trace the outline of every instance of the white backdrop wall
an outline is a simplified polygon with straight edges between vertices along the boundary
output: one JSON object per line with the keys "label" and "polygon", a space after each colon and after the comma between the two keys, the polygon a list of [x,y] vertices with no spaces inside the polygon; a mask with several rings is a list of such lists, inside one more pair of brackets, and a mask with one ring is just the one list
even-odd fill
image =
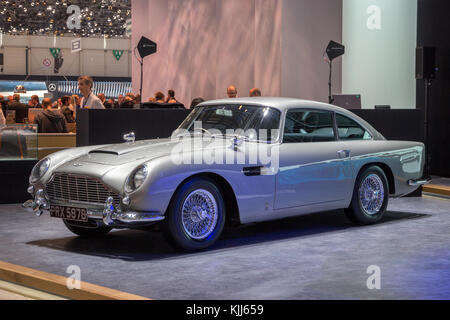
{"label": "white backdrop wall", "polygon": [[[322,60],[322,54],[330,40],[342,41],[342,0],[132,0],[132,49],[136,46],[142,35],[158,43],[158,52],[144,60],[143,100],[146,100],[158,90],[166,92],[170,89],[174,89],[179,100],[188,106],[193,98],[200,96],[206,99],[225,98],[228,84],[236,84],[240,98],[248,96],[250,88],[260,87],[264,96],[284,96],[327,101],[328,65]],[[133,91],[138,92],[140,85],[140,67],[138,62],[133,58]],[[341,91],[341,58],[334,63],[335,71],[334,87],[336,93]]]}
{"label": "white backdrop wall", "polygon": [[[55,75],[53,70],[54,64],[54,60],[49,48],[60,48],[63,56],[64,62],[57,75],[72,76],[78,76],[84,74],[92,76],[113,77],[131,77],[132,72],[131,69],[132,64],[130,50],[131,39],[107,39],[105,43],[104,38],[82,38],[82,46],[83,50],[75,53],[71,53],[71,41],[76,38],[66,37],[57,37],[56,40],[52,37],[30,36],[11,36],[3,35],[3,45],[0,49],[0,53],[4,53],[4,71],[0,74],[11,75],[26,75],[26,47],[29,48],[28,56],[29,72],[30,75],[43,75],[50,76]],[[121,58],[118,62],[113,54],[112,50],[125,50]],[[50,58],[51,63],[51,67],[45,67],[43,61]]]}
{"label": "white backdrop wall", "polygon": [[343,0],[343,41],[347,48],[346,53],[343,58],[343,92],[351,94],[361,94],[362,103],[364,108],[372,108],[376,105],[390,105],[395,109],[416,108],[415,51],[417,41],[417,1],[409,0]]}

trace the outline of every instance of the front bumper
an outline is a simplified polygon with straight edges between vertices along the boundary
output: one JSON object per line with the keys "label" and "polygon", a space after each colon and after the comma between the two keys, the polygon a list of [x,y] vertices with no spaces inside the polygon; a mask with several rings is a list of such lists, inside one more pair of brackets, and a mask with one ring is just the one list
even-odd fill
{"label": "front bumper", "polygon": [[[118,208],[114,207],[113,198],[109,197],[105,202],[103,210],[99,210],[98,208],[87,209],[87,213],[88,219],[98,220],[102,220],[103,224],[112,227],[128,227],[148,225],[164,220],[164,216],[159,215],[158,213],[146,212],[138,212],[129,210],[123,211]],[[31,209],[37,216],[41,216],[45,211],[49,211],[51,205],[49,201],[45,196],[44,190],[40,189],[35,193],[31,186],[28,191],[32,196],[34,195],[34,199],[29,200],[22,204],[22,208]]]}

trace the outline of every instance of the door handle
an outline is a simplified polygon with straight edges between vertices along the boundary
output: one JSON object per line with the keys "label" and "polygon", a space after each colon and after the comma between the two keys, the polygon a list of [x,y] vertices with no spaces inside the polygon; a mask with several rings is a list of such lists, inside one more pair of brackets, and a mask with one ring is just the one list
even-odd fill
{"label": "door handle", "polygon": [[341,150],[337,152],[339,153],[338,154],[341,159],[349,158],[351,153],[351,150]]}

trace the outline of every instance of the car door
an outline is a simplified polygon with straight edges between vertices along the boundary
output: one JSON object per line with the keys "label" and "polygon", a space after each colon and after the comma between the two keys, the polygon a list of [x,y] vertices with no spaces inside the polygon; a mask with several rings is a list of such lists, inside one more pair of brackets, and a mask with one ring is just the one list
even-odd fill
{"label": "car door", "polygon": [[343,200],[351,182],[351,169],[349,165],[350,152],[344,142],[338,141],[333,112],[313,109],[291,109],[286,112],[284,125],[283,140],[279,152],[279,169],[276,179],[276,186],[275,209],[281,209]]}

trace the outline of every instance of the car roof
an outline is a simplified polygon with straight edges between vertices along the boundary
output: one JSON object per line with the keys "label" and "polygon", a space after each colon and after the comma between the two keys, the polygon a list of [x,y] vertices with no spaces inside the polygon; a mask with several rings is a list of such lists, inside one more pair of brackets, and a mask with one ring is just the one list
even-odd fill
{"label": "car roof", "polygon": [[368,123],[349,110],[340,107],[325,103],[316,101],[293,98],[273,97],[249,97],[245,98],[240,98],[222,99],[206,101],[198,105],[198,107],[203,106],[232,105],[245,105],[265,107],[271,107],[279,110],[282,112],[289,109],[296,108],[312,108],[318,110],[329,111],[339,113],[347,116],[358,122],[370,132],[375,139],[385,139],[379,132]]}

